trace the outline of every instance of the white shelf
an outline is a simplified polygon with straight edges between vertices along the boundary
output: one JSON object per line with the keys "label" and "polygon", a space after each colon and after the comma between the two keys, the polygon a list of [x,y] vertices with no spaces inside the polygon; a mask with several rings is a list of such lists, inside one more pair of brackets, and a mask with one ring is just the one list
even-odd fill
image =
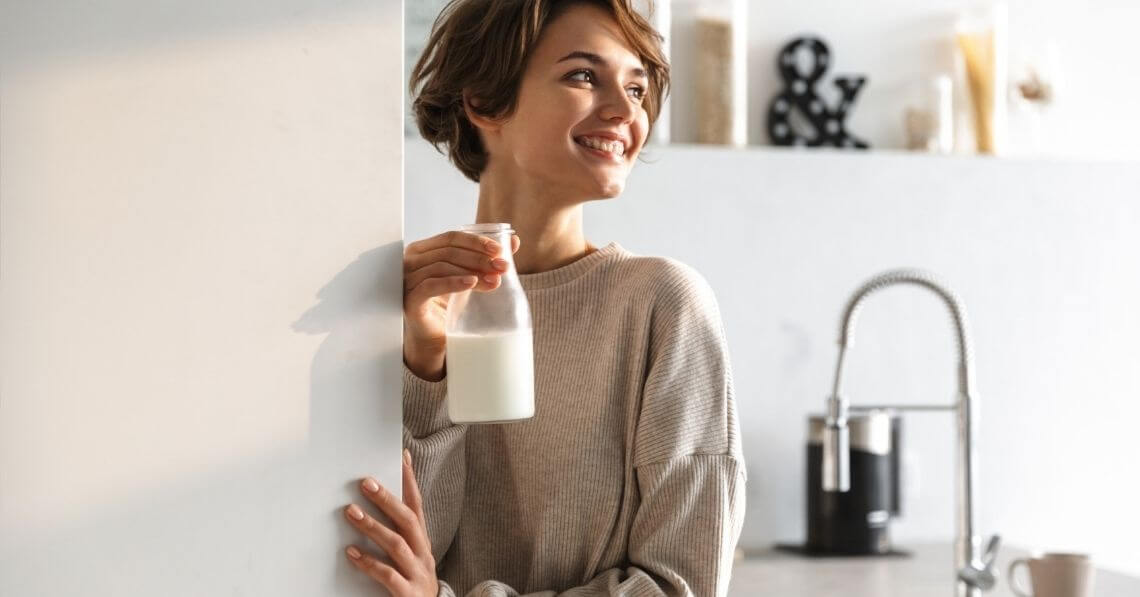
{"label": "white shelf", "polygon": [[[1131,166],[1140,166],[1140,158],[1109,158],[1105,157],[1009,155],[998,156],[960,153],[942,154],[912,151],[894,148],[874,148],[866,150],[859,150],[828,147],[784,147],[768,145],[750,145],[743,147],[734,147],[694,143],[671,143],[662,145],[650,144],[644,148],[641,155],[645,159],[652,160],[654,155],[665,155],[677,152],[691,152],[695,154],[710,155],[722,154],[735,156],[748,155],[800,158],[878,159],[883,158],[924,161],[948,160],[999,163],[1018,163],[1117,164]],[[417,135],[405,135],[405,145],[419,144],[430,145]]]}
{"label": "white shelf", "polygon": [[751,145],[743,147],[733,147],[692,143],[672,143],[663,145],[648,145],[642,150],[642,154],[648,156],[656,153],[678,151],[711,154],[721,153],[734,155],[743,154],[796,157],[811,157],[818,156],[831,158],[842,157],[869,159],[884,157],[920,160],[967,160],[985,162],[1058,163],[1094,163],[1140,165],[1140,158],[1107,158],[1072,156],[1028,155],[1009,155],[995,156],[991,155],[958,153],[944,154],[931,153],[892,148],[858,150],[828,147],[784,147],[768,145]]}

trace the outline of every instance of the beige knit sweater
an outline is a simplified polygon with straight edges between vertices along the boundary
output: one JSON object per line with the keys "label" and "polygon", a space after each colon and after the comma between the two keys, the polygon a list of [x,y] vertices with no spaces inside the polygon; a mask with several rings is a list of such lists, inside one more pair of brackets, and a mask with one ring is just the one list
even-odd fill
{"label": "beige knit sweater", "polygon": [[447,377],[435,383],[419,378],[404,366],[404,444],[413,456],[443,596],[484,597],[526,595],[694,595],[700,597],[725,595],[745,512],[745,472],[726,338],[712,288],[696,270],[674,259],[636,255],[614,242],[578,260],[550,271],[519,276],[531,308],[534,327],[535,417],[523,422],[483,425],[451,424],[446,410]]}

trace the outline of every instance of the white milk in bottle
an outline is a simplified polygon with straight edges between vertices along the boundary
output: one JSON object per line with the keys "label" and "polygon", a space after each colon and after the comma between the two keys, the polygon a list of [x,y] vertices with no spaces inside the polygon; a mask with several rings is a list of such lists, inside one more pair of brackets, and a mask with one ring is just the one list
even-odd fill
{"label": "white milk in bottle", "polygon": [[515,233],[507,223],[483,223],[463,226],[460,231],[496,240],[500,248],[498,257],[507,262],[508,268],[502,272],[500,285],[489,291],[468,290],[450,295],[447,314],[445,370],[448,381],[447,390],[448,415],[453,423],[503,423],[527,420],[535,415],[533,327],[529,303],[513,262],[511,236]]}
{"label": "white milk in bottle", "polygon": [[534,417],[533,339],[530,328],[485,334],[450,334],[447,338],[446,366],[448,381],[448,414],[452,422],[503,422]]}

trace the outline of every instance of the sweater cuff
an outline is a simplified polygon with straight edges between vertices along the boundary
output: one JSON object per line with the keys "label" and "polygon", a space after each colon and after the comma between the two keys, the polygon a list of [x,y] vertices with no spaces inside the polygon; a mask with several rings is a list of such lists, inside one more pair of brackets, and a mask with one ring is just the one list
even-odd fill
{"label": "sweater cuff", "polygon": [[456,593],[454,591],[451,586],[444,581],[437,578],[439,589],[437,597],[456,597]]}
{"label": "sweater cuff", "polygon": [[403,363],[403,423],[414,438],[420,439],[455,425],[448,418],[445,399],[447,394],[447,377],[435,382],[420,378]]}

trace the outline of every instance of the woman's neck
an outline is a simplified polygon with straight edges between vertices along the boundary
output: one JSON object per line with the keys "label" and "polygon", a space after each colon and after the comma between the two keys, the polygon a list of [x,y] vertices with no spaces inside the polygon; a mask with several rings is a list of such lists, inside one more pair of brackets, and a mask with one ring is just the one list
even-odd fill
{"label": "woman's neck", "polygon": [[560,204],[552,195],[541,193],[529,193],[525,194],[498,192],[486,179],[480,182],[480,193],[475,223],[510,223],[522,243],[514,256],[516,271],[521,274],[541,273],[567,265],[598,249],[585,239],[582,228],[582,203]]}

